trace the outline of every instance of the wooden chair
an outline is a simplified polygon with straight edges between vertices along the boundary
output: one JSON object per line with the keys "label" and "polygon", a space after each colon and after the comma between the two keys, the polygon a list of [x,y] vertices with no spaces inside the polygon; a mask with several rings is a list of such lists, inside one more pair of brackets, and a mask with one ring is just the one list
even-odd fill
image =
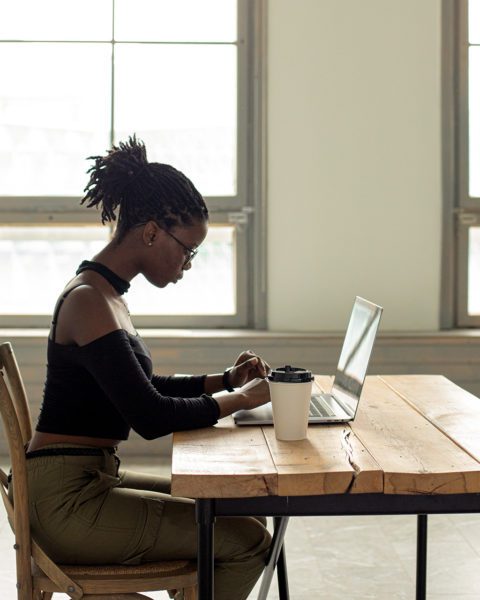
{"label": "wooden chair", "polygon": [[75,600],[83,598],[90,600],[121,600],[147,598],[139,592],[176,589],[184,591],[185,600],[197,600],[196,564],[187,560],[149,563],[136,566],[112,565],[60,565],[51,560],[31,536],[28,509],[28,494],[25,452],[24,448],[32,434],[30,411],[20,372],[11,344],[7,342],[0,345],[0,410],[9,448],[13,477],[13,505],[8,496],[8,478],[6,473],[0,468],[0,491],[15,538],[17,582],[17,600],[50,600],[54,592],[62,592]]}

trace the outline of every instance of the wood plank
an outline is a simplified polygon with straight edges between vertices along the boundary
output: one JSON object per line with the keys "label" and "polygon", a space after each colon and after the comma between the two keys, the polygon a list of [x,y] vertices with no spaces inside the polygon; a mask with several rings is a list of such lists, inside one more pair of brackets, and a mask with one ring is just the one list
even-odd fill
{"label": "wood plank", "polygon": [[307,439],[296,441],[281,441],[276,439],[273,427],[264,427],[264,433],[278,473],[278,495],[317,495],[347,493],[381,493],[383,489],[383,476],[382,471],[354,434],[348,425],[333,424],[331,425],[309,425]]}
{"label": "wood plank", "polygon": [[442,376],[438,375],[400,375],[396,376],[382,376],[381,379],[394,390],[451,439],[475,458],[480,461],[480,399]]}
{"label": "wood plank", "polygon": [[[293,442],[278,441],[275,437],[273,427],[264,427],[265,436],[278,472],[278,494],[283,495],[305,495],[343,493],[379,493],[383,491],[383,473],[378,465],[347,424],[333,424],[331,425],[309,425],[307,439]],[[315,376],[313,391],[317,393],[330,390],[333,378],[326,376]]]}
{"label": "wood plank", "polygon": [[[384,472],[384,492],[388,494],[442,494],[480,492],[480,464],[467,454],[417,411],[397,393],[378,377],[367,377],[356,419],[350,426],[375,459]],[[422,378],[418,382],[418,387],[429,387],[429,381]]]}
{"label": "wood plank", "polygon": [[214,427],[184,432],[174,433],[172,461],[172,495],[192,498],[227,497],[249,497],[274,495],[278,493],[277,473],[260,427],[235,427],[232,417],[225,417]]}
{"label": "wood plank", "polygon": [[[355,469],[355,478],[350,493],[375,493],[383,491],[383,472],[378,464],[367,449],[355,435],[349,424],[350,434],[346,440],[346,452],[348,453],[349,461]],[[333,376],[323,376],[315,375],[314,388],[314,392],[327,393],[331,391],[333,380]]]}

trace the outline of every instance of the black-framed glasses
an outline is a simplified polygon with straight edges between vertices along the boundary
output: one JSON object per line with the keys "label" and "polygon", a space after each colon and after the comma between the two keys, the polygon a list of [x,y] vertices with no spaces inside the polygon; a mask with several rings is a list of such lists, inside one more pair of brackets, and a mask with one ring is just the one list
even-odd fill
{"label": "black-framed glasses", "polygon": [[179,244],[181,245],[186,252],[186,258],[183,264],[183,267],[186,267],[194,258],[197,254],[198,252],[198,248],[194,249],[191,248],[187,246],[180,240],[177,237],[167,230],[162,228],[165,233],[166,233],[172,238]]}

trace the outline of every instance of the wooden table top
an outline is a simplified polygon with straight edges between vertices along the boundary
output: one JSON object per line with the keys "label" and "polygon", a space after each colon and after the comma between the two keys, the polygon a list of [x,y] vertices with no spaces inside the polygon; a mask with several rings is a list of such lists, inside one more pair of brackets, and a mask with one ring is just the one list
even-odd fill
{"label": "wooden table top", "polygon": [[[444,377],[436,375],[367,376],[355,421],[349,424],[310,425],[307,440],[288,442],[276,440],[272,426],[235,427],[232,417],[224,418],[214,427],[174,434],[172,465],[172,495],[194,498],[231,498],[276,495],[317,495],[343,493],[430,494],[480,493],[480,399],[462,389]],[[314,384],[318,391],[330,390],[332,377],[316,376]]]}

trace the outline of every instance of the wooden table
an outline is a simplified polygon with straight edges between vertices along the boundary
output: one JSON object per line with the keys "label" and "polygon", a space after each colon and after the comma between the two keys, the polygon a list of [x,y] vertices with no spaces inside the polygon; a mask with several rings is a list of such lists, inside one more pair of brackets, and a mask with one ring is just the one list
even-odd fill
{"label": "wooden table", "polygon": [[[367,376],[356,420],[349,424],[309,426],[307,440],[295,442],[277,441],[272,427],[236,427],[229,416],[213,428],[175,433],[173,445],[172,495],[196,498],[199,533],[199,599],[206,600],[213,598],[213,540],[215,515],[265,515],[279,517],[318,515],[419,514],[417,565],[417,600],[425,598],[426,576],[426,515],[434,513],[480,512],[480,400],[443,377],[436,375]],[[323,391],[330,389],[331,377],[317,375],[314,385]]]}

